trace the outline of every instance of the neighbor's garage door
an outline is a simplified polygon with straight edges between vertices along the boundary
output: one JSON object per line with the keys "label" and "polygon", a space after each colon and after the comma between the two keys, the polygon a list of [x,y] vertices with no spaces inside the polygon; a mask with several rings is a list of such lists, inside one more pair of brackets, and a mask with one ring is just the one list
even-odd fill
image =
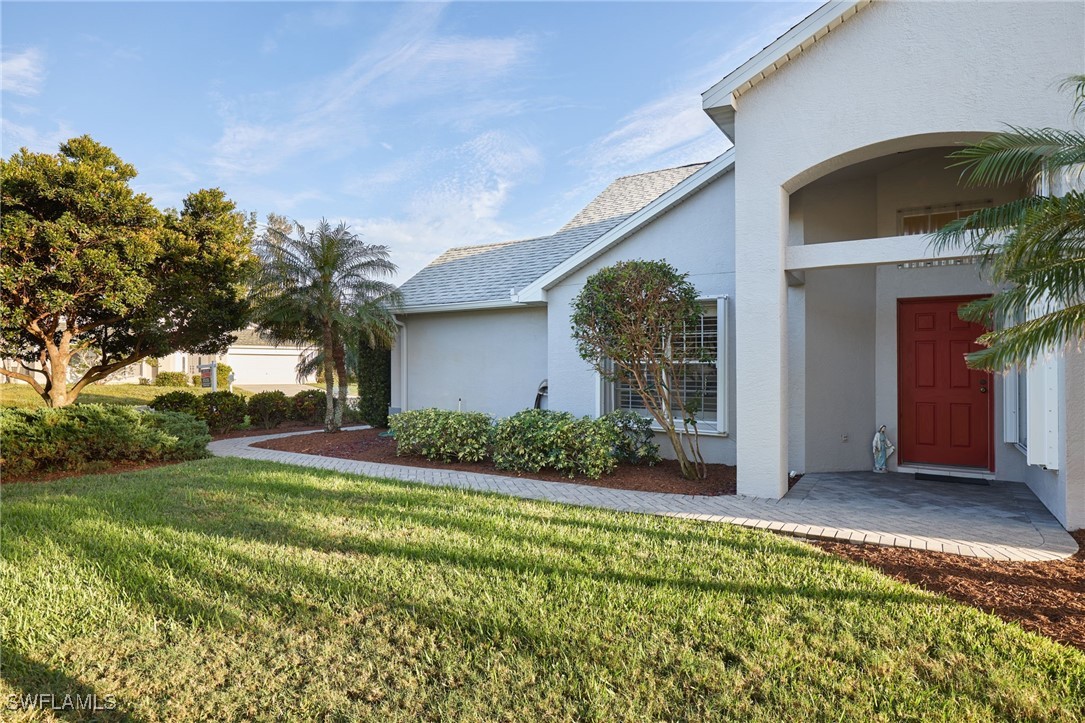
{"label": "neighbor's garage door", "polygon": [[236,384],[296,384],[297,380],[295,368],[298,361],[298,355],[295,351],[283,353],[270,353],[266,351],[258,353],[244,353],[234,349],[228,355],[227,362],[233,369]]}

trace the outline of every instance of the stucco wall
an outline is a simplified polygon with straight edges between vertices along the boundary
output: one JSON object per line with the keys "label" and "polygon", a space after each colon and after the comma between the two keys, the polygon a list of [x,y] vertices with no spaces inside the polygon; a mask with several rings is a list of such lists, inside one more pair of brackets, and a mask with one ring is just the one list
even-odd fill
{"label": "stucco wall", "polygon": [[[622,260],[647,259],[664,259],[689,276],[701,295],[707,297],[727,295],[733,300],[735,289],[733,246],[733,174],[728,173],[666,214],[547,291],[550,407],[582,415],[596,415],[600,406],[600,382],[593,370],[577,354],[570,332],[571,303],[589,276],[599,269]],[[729,411],[731,436],[727,438],[705,437],[701,445],[708,461],[734,464],[735,459],[734,388],[734,350],[733,303],[728,303],[730,340],[727,370],[731,404]],[[669,443],[662,437],[661,450],[667,454]]]}
{"label": "stucco wall", "polygon": [[806,334],[805,465],[800,468],[806,472],[863,470],[871,467],[870,442],[875,426],[875,276],[873,267],[813,270],[806,275]]}
{"label": "stucco wall", "polygon": [[789,226],[788,193],[838,168],[897,151],[945,145],[1011,124],[1031,126],[1066,126],[1070,99],[1057,89],[1057,81],[1085,68],[1085,6],[1079,3],[925,3],[875,2],[736,100],[736,196],[737,336],[744,341],[738,349],[738,425],[744,440],[738,451],[739,492],[779,497],[786,489],[788,383],[787,304],[783,259]]}
{"label": "stucco wall", "polygon": [[543,307],[525,307],[518,309],[411,315],[406,316],[407,398],[403,405],[402,351],[404,342],[402,332],[393,351],[392,390],[392,405],[411,409],[430,408],[457,409],[462,399],[462,410],[481,411],[498,416],[506,416],[533,406],[539,383],[547,377],[546,347],[547,331],[547,310]]}

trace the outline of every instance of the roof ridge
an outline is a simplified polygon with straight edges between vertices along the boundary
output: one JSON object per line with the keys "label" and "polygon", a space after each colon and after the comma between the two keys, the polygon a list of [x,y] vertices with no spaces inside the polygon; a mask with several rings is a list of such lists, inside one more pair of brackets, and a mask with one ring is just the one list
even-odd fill
{"label": "roof ridge", "polygon": [[617,181],[644,175],[650,175],[675,170],[694,167],[702,167],[708,164],[711,161],[708,161],[691,163],[648,171],[623,175],[618,177],[611,182],[612,184]]}

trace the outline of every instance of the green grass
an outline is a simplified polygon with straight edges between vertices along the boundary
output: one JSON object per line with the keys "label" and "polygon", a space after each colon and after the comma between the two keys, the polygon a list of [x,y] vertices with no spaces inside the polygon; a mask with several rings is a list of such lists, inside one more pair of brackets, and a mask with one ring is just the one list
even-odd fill
{"label": "green grass", "polygon": [[122,475],[104,475],[4,487],[0,615],[3,662],[0,696],[41,692],[116,695],[118,715],[137,720],[231,719],[336,720],[752,720],[775,721],[1079,720],[1085,709],[1085,654],[787,539],[730,526],[561,506],[241,460],[213,459]]}
{"label": "green grass", "polygon": [[[181,390],[201,395],[211,390],[198,387],[166,387],[132,384],[119,384],[99,385],[87,386],[77,399],[76,403],[91,404],[145,405],[155,397],[170,391]],[[39,408],[47,405],[28,384],[0,384],[0,407]],[[243,390],[238,390],[239,393],[246,394]]]}

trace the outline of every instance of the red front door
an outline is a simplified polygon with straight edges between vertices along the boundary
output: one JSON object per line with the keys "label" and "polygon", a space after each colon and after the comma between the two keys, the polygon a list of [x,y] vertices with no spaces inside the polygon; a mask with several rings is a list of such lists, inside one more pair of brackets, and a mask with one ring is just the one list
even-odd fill
{"label": "red front door", "polygon": [[993,386],[990,374],[967,368],[963,355],[980,348],[975,339],[985,331],[984,326],[959,319],[957,311],[960,305],[976,297],[919,298],[898,300],[899,458],[901,464],[924,464],[993,469]]}

